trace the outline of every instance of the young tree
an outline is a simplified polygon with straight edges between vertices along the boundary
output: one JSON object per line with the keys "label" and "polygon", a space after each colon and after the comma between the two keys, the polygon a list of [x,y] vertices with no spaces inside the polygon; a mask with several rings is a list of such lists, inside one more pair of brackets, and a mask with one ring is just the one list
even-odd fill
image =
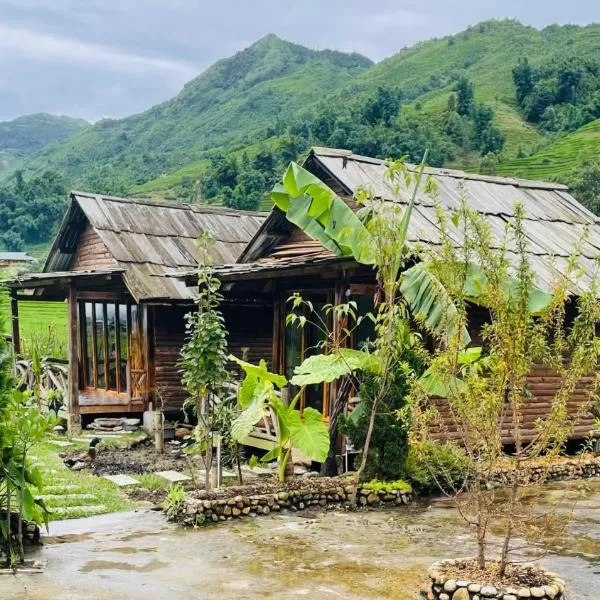
{"label": "young tree", "polygon": [[207,490],[212,489],[211,472],[213,465],[214,425],[214,405],[222,393],[228,377],[226,368],[227,352],[227,334],[220,306],[222,299],[220,291],[220,281],[212,273],[209,247],[214,242],[206,232],[198,240],[204,258],[199,262],[198,278],[199,292],[196,300],[198,311],[186,315],[186,342],[181,350],[179,364],[182,375],[182,382],[189,395],[186,406],[191,406],[197,419],[197,426],[195,430],[196,446],[202,453],[205,470],[205,486]]}
{"label": "young tree", "polygon": [[[560,454],[586,407],[575,413],[570,410],[569,401],[574,392],[591,397],[598,387],[599,378],[589,376],[595,369],[600,353],[600,341],[595,332],[600,318],[597,273],[588,273],[589,287],[576,299],[568,294],[569,287],[578,281],[577,253],[563,265],[551,290],[546,292],[537,289],[524,227],[524,214],[520,205],[515,207],[515,218],[507,227],[504,239],[495,239],[484,217],[469,210],[466,200],[450,222],[440,210],[439,219],[442,234],[439,248],[421,256],[427,266],[444,285],[458,311],[453,323],[433,333],[437,347],[425,376],[415,387],[413,410],[416,422],[413,441],[415,448],[429,438],[434,425],[466,453],[468,464],[466,476],[451,494],[461,515],[474,530],[478,550],[477,567],[488,574],[494,570],[500,578],[505,574],[516,539],[532,535],[538,537],[557,525],[566,526],[566,518],[556,521],[554,511],[542,512],[539,505],[527,501],[543,481],[553,458]],[[555,372],[556,386],[548,403],[548,410],[532,423],[528,417],[530,374],[540,365]],[[481,305],[489,315],[482,330],[483,348],[465,348],[455,323],[468,324],[467,303]],[[495,492],[487,489],[486,483],[500,463],[509,467],[510,479],[508,492],[500,501]],[[497,560],[489,561],[488,540],[492,524],[503,529],[503,543]],[[446,420],[433,408],[440,395],[444,397]],[[533,467],[541,469],[542,476],[535,482],[531,476]],[[458,249],[453,236],[458,233],[464,242]],[[505,446],[508,437],[513,446]]]}

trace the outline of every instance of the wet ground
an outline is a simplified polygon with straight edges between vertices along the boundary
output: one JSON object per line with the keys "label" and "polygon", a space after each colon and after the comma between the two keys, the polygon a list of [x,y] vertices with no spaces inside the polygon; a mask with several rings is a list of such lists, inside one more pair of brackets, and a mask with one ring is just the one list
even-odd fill
{"label": "wet ground", "polygon": [[[45,574],[0,575],[0,597],[4,600],[147,600],[167,598],[187,599],[272,598],[283,599],[305,597],[321,600],[334,599],[385,598],[402,600],[416,597],[428,565],[435,559],[468,555],[473,552],[469,533],[450,504],[438,501],[402,510],[277,515],[272,517],[230,522],[224,525],[196,530],[183,530],[166,523],[162,514],[153,512],[120,513],[78,520],[51,523],[51,537],[37,555],[48,561]],[[567,505],[573,497],[579,498],[567,539],[551,544],[551,552],[543,561],[546,566],[562,574],[568,582],[571,600],[598,600],[600,594],[600,480],[589,483],[574,482],[547,486],[544,501]]]}

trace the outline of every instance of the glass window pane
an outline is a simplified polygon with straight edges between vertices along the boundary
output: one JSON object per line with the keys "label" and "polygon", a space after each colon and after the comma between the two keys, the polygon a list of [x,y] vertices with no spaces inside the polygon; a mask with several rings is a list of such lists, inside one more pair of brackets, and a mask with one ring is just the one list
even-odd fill
{"label": "glass window pane", "polygon": [[108,349],[108,389],[116,391],[117,389],[116,376],[116,357],[117,353],[116,344],[116,328],[115,305],[111,303],[112,304],[106,304],[106,320]]}
{"label": "glass window pane", "polygon": [[[325,351],[323,344],[326,340],[326,334],[321,323],[327,321],[327,316],[324,311],[325,302],[313,302],[315,313],[309,317],[313,323],[308,323],[305,327],[306,342],[305,357],[306,358],[312,355],[319,354]],[[323,384],[312,385],[307,386],[305,390],[304,407],[309,406],[323,413],[323,396],[324,388]]]}
{"label": "glass window pane", "polygon": [[127,305],[118,305],[118,318],[120,353],[120,364],[119,368],[120,386],[121,392],[127,392],[127,358],[128,354],[127,321]]}
{"label": "glass window pane", "polygon": [[105,358],[104,351],[104,316],[103,305],[100,303],[95,303],[95,323],[96,345],[97,372],[98,376],[97,385],[98,388],[105,388],[106,380]]}
{"label": "glass window pane", "polygon": [[86,349],[85,354],[85,382],[87,386],[92,387],[94,386],[94,373],[93,362],[95,351],[93,344],[93,321],[92,304],[86,301],[85,306],[85,339],[84,341]]}

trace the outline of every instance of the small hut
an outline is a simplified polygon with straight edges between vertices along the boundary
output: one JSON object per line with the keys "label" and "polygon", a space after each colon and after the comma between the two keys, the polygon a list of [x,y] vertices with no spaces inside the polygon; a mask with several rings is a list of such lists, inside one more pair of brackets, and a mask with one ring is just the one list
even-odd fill
{"label": "small hut", "polygon": [[[259,213],[191,205],[174,205],[77,192],[72,192],[70,204],[41,273],[27,275],[9,282],[13,322],[13,338],[15,354],[20,354],[18,301],[53,300],[67,302],[69,355],[68,409],[74,422],[78,422],[81,414],[142,413],[151,401],[169,410],[179,409],[185,398],[177,365],[179,351],[184,341],[184,314],[194,308],[194,293],[183,282],[167,275],[181,269],[195,269],[201,256],[196,237],[207,230],[215,242],[210,249],[213,264],[234,263],[263,222],[264,216]],[[241,322],[234,320],[230,326],[234,332]]]}

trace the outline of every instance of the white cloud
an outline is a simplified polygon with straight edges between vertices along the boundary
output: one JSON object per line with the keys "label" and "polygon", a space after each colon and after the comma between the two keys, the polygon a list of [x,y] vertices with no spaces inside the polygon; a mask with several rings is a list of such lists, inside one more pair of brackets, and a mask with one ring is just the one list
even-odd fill
{"label": "white cloud", "polygon": [[15,57],[29,60],[54,63],[59,62],[69,65],[79,64],[103,70],[124,73],[140,73],[157,72],[170,73],[184,81],[188,80],[197,74],[197,69],[187,63],[145,56],[122,52],[100,44],[88,43],[76,40],[19,28],[10,27],[0,24],[0,57],[9,58]]}

